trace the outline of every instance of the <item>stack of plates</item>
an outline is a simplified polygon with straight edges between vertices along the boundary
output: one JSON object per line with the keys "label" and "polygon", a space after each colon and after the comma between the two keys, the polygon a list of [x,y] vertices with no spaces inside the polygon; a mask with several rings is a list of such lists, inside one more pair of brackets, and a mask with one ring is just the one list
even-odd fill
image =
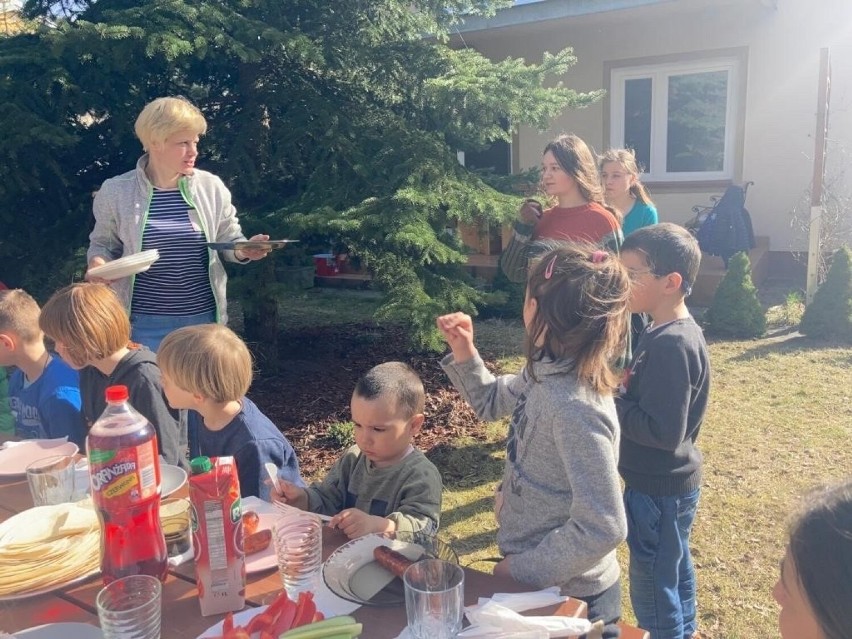
{"label": "stack of plates", "polygon": [[120,258],[106,263],[100,266],[88,269],[87,273],[87,277],[96,277],[108,280],[116,280],[143,272],[149,269],[152,264],[159,259],[159,254],[157,249],[152,249]]}

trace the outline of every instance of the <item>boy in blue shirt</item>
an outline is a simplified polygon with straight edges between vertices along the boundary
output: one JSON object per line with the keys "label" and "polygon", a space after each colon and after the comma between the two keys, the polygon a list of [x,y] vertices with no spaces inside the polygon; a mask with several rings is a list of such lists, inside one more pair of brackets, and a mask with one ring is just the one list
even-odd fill
{"label": "boy in blue shirt", "polygon": [[698,503],[701,483],[702,456],[695,444],[706,411],[710,386],[709,356],[703,334],[686,307],[685,298],[689,295],[700,265],[701,253],[695,238],[684,228],[673,224],[659,224],[637,230],[625,239],[620,255],[631,276],[631,312],[649,314],[652,321],[639,338],[630,366],[626,369],[616,406],[621,426],[619,470],[625,482],[624,502],[627,514],[631,603],[639,626],[650,632],[652,639],[690,639],[696,631],[696,591],[695,574],[688,541]]}
{"label": "boy in blue shirt", "polygon": [[40,308],[33,298],[22,289],[0,290],[0,366],[15,366],[8,383],[9,401],[15,425],[15,435],[23,439],[43,439],[65,437],[82,447],[85,439],[85,430],[82,415],[78,373],[44,347],[44,335],[39,327]]}
{"label": "boy in blue shirt", "polygon": [[233,331],[220,324],[205,324],[181,328],[168,334],[161,343],[156,360],[161,371],[162,388],[170,406],[175,409],[189,409],[187,420],[190,458],[202,455],[210,457],[233,456],[236,462],[242,497],[255,496],[271,502],[265,464],[271,462],[278,468],[278,477],[304,487],[295,451],[290,443],[272,422],[245,395],[252,381],[252,362],[250,353],[244,343]]}

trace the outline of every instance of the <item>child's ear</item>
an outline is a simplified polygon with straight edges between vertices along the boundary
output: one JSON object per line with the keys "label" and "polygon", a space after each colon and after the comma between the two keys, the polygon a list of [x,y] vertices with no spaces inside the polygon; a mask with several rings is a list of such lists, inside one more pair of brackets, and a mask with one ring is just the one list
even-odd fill
{"label": "child's ear", "polygon": [[675,272],[666,275],[666,285],[665,289],[667,293],[673,294],[681,291],[683,280],[682,274]]}
{"label": "child's ear", "polygon": [[410,421],[411,433],[412,436],[418,434],[423,424],[426,416],[422,413],[413,416]]}
{"label": "child's ear", "polygon": [[15,349],[16,343],[12,335],[5,333],[0,333],[0,346],[1,346],[10,351]]}

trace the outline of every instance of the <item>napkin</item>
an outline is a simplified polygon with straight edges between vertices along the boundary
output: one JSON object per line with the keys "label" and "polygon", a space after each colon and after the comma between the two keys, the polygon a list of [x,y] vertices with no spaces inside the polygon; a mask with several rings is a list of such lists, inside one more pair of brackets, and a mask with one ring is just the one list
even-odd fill
{"label": "napkin", "polygon": [[57,445],[68,442],[68,437],[66,436],[61,438],[49,439],[31,440],[11,441],[7,441],[1,444],[0,445],[0,450],[10,448],[35,441],[38,441],[49,444],[54,443]]}
{"label": "napkin", "polygon": [[571,637],[582,635],[591,630],[591,624],[587,619],[559,616],[524,616],[494,601],[489,601],[470,610],[466,610],[466,616],[471,626],[460,633],[458,637],[518,637],[520,632],[529,632],[531,637],[539,636],[544,638]]}
{"label": "napkin", "polygon": [[477,606],[466,607],[466,612],[473,612],[480,606],[490,601],[497,603],[515,612],[520,612],[560,604],[569,598],[560,594],[560,589],[557,585],[537,591],[517,593],[496,593],[489,598],[480,597]]}

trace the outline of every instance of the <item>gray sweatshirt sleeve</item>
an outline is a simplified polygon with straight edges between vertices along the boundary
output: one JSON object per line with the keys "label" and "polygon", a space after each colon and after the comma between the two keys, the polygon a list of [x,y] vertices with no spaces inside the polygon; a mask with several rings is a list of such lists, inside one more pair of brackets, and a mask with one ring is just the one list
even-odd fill
{"label": "gray sweatshirt sleeve", "polygon": [[337,460],[321,482],[315,482],[305,489],[308,497],[308,511],[329,515],[334,515],[338,513],[344,508],[350,475],[357,460],[358,447],[351,447]]}
{"label": "gray sweatshirt sleeve", "polygon": [[485,421],[494,421],[511,413],[517,403],[520,394],[527,383],[526,368],[517,375],[504,375],[496,378],[485,366],[481,357],[477,355],[465,362],[457,365],[452,354],[448,354],[441,360],[440,364],[455,387],[474,410],[479,418]]}
{"label": "gray sweatshirt sleeve", "polygon": [[[513,579],[540,587],[565,583],[590,570],[626,538],[627,527],[617,470],[617,426],[603,415],[580,403],[571,403],[567,409],[550,415],[541,415],[537,418],[553,423],[555,450],[550,458],[538,456],[538,463],[551,464],[548,468],[538,470],[550,473],[564,473],[571,488],[571,502],[568,519],[555,527],[534,547],[511,556],[510,567]],[[537,517],[547,519],[548,505],[544,499],[535,505],[542,510]],[[531,454],[526,463],[537,463]],[[554,504],[555,509],[563,504]]]}
{"label": "gray sweatshirt sleeve", "polygon": [[507,246],[500,256],[500,267],[505,276],[512,282],[521,283],[526,281],[527,267],[531,237],[535,226],[516,221],[513,226],[514,230]]}
{"label": "gray sweatshirt sleeve", "polygon": [[121,257],[123,252],[123,244],[119,237],[116,213],[116,202],[111,193],[111,188],[106,181],[95,195],[93,203],[93,210],[95,221],[94,227],[89,236],[89,247],[87,253],[87,263],[95,257],[101,257],[108,261]]}

